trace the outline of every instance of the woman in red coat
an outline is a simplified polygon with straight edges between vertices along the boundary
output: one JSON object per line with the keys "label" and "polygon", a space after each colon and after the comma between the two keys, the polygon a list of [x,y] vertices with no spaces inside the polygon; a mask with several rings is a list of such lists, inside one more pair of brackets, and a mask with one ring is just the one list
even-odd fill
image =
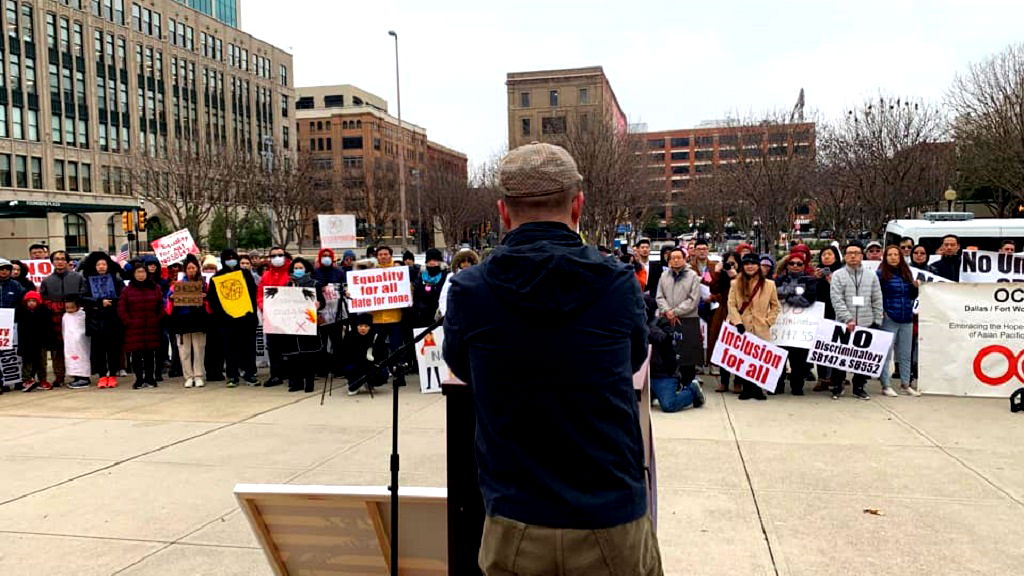
{"label": "woman in red coat", "polygon": [[124,351],[130,354],[132,367],[136,377],[133,389],[145,387],[157,387],[155,376],[155,363],[161,339],[161,320],[164,314],[164,304],[162,291],[141,260],[131,261],[132,279],[121,295],[118,305],[118,315],[125,329]]}

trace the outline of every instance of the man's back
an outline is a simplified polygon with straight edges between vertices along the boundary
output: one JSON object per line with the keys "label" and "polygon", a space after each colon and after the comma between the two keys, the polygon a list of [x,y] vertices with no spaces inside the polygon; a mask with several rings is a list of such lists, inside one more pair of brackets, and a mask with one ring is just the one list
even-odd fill
{"label": "man's back", "polygon": [[486,262],[453,277],[445,326],[445,357],[454,373],[472,386],[477,410],[477,447],[481,486],[488,513],[535,525],[572,528],[602,528],[630,522],[646,512],[642,443],[632,376],[646,357],[646,330],[643,300],[631,270],[582,245],[580,237],[563,224],[536,221],[515,228]]}

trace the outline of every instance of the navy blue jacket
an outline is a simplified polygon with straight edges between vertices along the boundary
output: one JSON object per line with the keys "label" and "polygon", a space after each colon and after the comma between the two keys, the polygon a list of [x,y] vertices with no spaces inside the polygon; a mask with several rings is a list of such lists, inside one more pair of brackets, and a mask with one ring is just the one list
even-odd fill
{"label": "navy blue jacket", "polygon": [[913,313],[914,302],[917,298],[919,290],[912,282],[908,282],[898,275],[894,275],[887,281],[883,279],[880,270],[878,274],[883,297],[883,306],[884,314],[897,323],[909,323],[913,321]]}
{"label": "navy blue jacket", "polygon": [[17,308],[26,292],[20,283],[12,277],[7,280],[0,282],[0,308]]}
{"label": "navy blue jacket", "polygon": [[527,223],[512,231],[486,261],[452,276],[445,322],[444,356],[452,372],[473,389],[477,423],[476,442],[480,484],[487,513],[526,523],[558,528],[599,529],[632,521],[646,514],[645,471],[637,398],[632,386],[632,374],[640,368],[646,356],[647,340],[644,305],[634,271],[582,244],[580,236],[561,223]]}

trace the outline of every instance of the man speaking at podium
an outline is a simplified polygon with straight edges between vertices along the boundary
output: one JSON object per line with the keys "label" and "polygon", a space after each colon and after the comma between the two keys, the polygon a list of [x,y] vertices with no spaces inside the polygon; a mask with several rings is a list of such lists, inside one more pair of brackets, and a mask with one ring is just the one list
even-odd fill
{"label": "man speaking at podium", "polygon": [[632,270],[584,245],[577,231],[584,202],[581,177],[569,152],[553,144],[533,143],[512,150],[499,164],[499,179],[503,197],[497,208],[508,232],[502,243],[483,264],[465,270],[452,279],[445,322],[444,356],[453,373],[471,387],[476,411],[476,446],[480,485],[486,511],[479,561],[486,575],[661,575],[660,553],[647,508],[642,438],[632,374],[642,366],[647,350],[644,302]]}

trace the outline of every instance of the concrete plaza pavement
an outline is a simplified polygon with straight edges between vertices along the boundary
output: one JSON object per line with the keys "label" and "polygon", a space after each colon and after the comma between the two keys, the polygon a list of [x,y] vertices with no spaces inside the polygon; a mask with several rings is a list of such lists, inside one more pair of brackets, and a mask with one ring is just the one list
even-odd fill
{"label": "concrete plaza pavement", "polygon": [[[760,403],[709,392],[707,407],[675,414],[654,413],[659,489],[658,532],[667,575],[1021,574],[1024,561],[1024,416],[1010,413],[1006,400],[936,397],[831,400],[827,395],[779,396]],[[219,382],[202,389],[183,389],[178,379],[151,390],[66,390],[4,394],[0,404],[0,575],[263,575],[272,573],[231,493],[236,482],[386,485],[390,442],[390,389],[373,398],[335,393],[321,408],[318,394],[307,395],[280,388],[225,388]],[[402,485],[445,486],[444,399],[439,395],[420,395],[415,377],[400,396]]]}

